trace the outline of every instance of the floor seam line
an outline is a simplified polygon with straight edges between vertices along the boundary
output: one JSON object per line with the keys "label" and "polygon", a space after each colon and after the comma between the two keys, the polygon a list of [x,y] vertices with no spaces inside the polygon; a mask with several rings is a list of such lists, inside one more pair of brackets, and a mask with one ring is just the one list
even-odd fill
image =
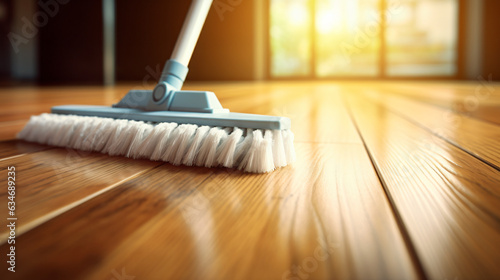
{"label": "floor seam line", "polygon": [[423,129],[433,135],[438,137],[440,139],[451,145],[468,154],[473,157],[498,171],[500,171],[500,167],[493,163],[473,153],[464,147],[455,142],[443,137],[443,136],[436,133],[426,126],[404,115],[389,108],[370,98],[373,102],[377,102],[378,104],[382,106],[388,111],[422,129]]}
{"label": "floor seam line", "polygon": [[[122,184],[143,174],[162,165],[161,163],[160,165],[140,171],[130,176],[108,186],[85,197],[50,212],[45,215],[34,220],[23,226],[20,226],[16,231],[16,237],[20,236],[53,219],[99,196],[106,193],[111,190]],[[4,244],[7,241],[8,233],[0,235],[0,245]]]}
{"label": "floor seam line", "polygon": [[[428,105],[429,106],[436,107],[442,109],[451,111],[456,114],[458,114],[464,117],[467,117],[472,119],[490,124],[497,126],[500,126],[500,124],[493,122],[489,120],[482,119],[478,117],[471,115],[467,115],[461,112],[459,112],[455,111],[450,108],[446,107],[443,105],[433,103],[429,103],[425,101],[419,99],[415,97],[405,95],[404,98],[417,102]],[[399,97],[396,93],[389,93],[389,94],[394,96]]]}
{"label": "floor seam line", "polygon": [[376,161],[369,149],[355,119],[350,107],[347,101],[343,95],[342,98],[351,120],[356,129],[371,163],[375,171],[383,190],[396,223],[410,258],[411,259],[417,274],[421,279],[430,279],[428,276],[420,259],[410,235],[402,217],[398,210],[394,200],[389,190]]}

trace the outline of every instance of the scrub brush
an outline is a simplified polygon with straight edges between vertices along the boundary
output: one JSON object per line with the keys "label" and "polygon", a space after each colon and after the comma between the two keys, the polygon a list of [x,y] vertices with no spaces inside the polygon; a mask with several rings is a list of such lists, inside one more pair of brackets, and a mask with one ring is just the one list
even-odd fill
{"label": "scrub brush", "polygon": [[291,123],[289,118],[282,117],[237,113],[224,109],[213,92],[205,91],[188,91],[180,90],[188,71],[187,66],[213,0],[193,0],[171,57],[166,63],[159,82],[153,90],[132,90],[119,102],[111,107],[101,106],[68,105],[52,107],[51,114],[34,115],[17,137],[27,141],[88,151],[96,151],[115,156],[122,156],[168,162],[176,165],[238,168],[247,172],[260,173],[268,172],[287,165],[295,160],[293,141],[294,136],[290,129]]}

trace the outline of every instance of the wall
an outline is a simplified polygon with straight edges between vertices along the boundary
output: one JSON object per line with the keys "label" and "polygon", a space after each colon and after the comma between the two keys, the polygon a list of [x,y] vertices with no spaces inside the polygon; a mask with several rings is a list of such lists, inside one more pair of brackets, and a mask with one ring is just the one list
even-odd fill
{"label": "wall", "polygon": [[485,78],[492,74],[492,79],[495,80],[500,81],[500,38],[499,34],[500,26],[500,18],[498,14],[500,10],[500,1],[496,0],[483,0],[483,31],[482,35],[483,39],[482,53],[483,57],[482,62],[482,74]]}
{"label": "wall", "polygon": [[461,5],[464,5],[460,12],[462,16],[462,22],[459,23],[462,30],[461,35],[460,43],[463,47],[463,56],[464,60],[463,63],[464,67],[462,75],[464,79],[475,79],[482,74],[483,46],[482,30],[483,22],[483,0],[476,0],[472,1],[462,1]]}
{"label": "wall", "polygon": [[[6,36],[2,36],[0,43],[2,67],[0,71],[0,79],[10,76],[22,80],[32,80],[38,78],[42,84],[74,83],[78,84],[95,83],[100,85],[103,81],[103,48],[102,1],[57,0],[70,2],[62,6],[54,16],[50,16],[48,22],[38,29],[38,34],[20,46],[20,53],[14,53]],[[189,67],[188,80],[243,80],[260,79],[264,77],[266,62],[266,31],[264,10],[268,0],[215,0]],[[170,56],[191,1],[127,0],[116,0],[116,76],[119,81],[136,81],[145,80],[148,85],[154,84],[159,75],[165,61]],[[500,27],[500,18],[496,14],[500,9],[500,0],[463,0],[467,20],[463,26],[465,36],[460,43],[464,45],[462,78],[475,79],[480,75],[487,77],[491,73],[493,78],[500,81],[500,36],[496,35]],[[11,5],[11,31],[22,34],[24,16],[31,21],[34,15],[42,10],[38,0],[1,0]]]}
{"label": "wall", "polygon": [[[155,69],[163,67],[163,63],[168,57],[175,43],[175,38],[179,33],[181,26],[181,14],[185,14],[189,5],[189,1],[167,1],[143,0],[140,5],[135,1],[125,0],[127,1],[117,1],[116,6],[116,74],[118,80],[141,80],[146,76],[154,76],[155,80],[159,75],[148,69]],[[170,3],[170,9],[168,3]]]}
{"label": "wall", "polygon": [[[151,76],[157,78],[164,63],[170,56],[190,4],[189,1],[167,1],[143,0],[139,6],[136,1],[117,1],[117,80],[152,80]],[[191,61],[189,68],[188,80],[248,80],[254,78],[253,35],[253,1],[249,0],[234,1],[220,0],[215,0],[207,19]]]}
{"label": "wall", "polygon": [[10,72],[8,76],[12,77],[18,80],[24,80],[31,81],[36,79],[38,74],[38,41],[39,39],[37,29],[34,29],[27,27],[26,21],[31,22],[34,14],[38,11],[35,2],[31,0],[15,0],[10,3],[12,13],[11,18],[11,30],[9,31],[7,36],[3,37],[8,47],[7,52],[10,56]]}
{"label": "wall", "polygon": [[[12,5],[12,1],[0,0],[0,38],[6,38],[10,32],[12,23],[12,16],[13,10]],[[9,40],[0,40],[0,80],[8,79],[10,77],[11,69],[11,58],[10,51],[11,48]]]}
{"label": "wall", "polygon": [[[69,2],[63,5],[61,4],[53,16],[49,16],[47,24],[39,28],[39,82],[43,84],[64,84],[68,83],[85,84],[102,84],[103,80],[103,60],[102,5],[101,1],[88,1],[64,0]],[[39,5],[39,11],[44,11]]]}
{"label": "wall", "polygon": [[232,7],[222,6],[224,4],[228,5],[232,1],[224,0],[215,0],[210,12],[196,48],[190,66],[191,70],[188,78],[194,80],[250,80],[254,78],[254,19],[253,15],[254,11],[253,0],[241,0],[239,5]]}

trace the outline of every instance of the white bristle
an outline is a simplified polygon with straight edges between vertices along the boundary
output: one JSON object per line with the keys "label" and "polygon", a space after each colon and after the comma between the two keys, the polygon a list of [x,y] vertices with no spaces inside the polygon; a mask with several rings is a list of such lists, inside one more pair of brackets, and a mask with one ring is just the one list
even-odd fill
{"label": "white bristle", "polygon": [[258,168],[259,162],[258,163],[257,159],[259,156],[260,151],[260,147],[263,141],[262,131],[260,130],[256,130],[252,132],[253,136],[250,146],[247,153],[244,156],[238,168],[241,170],[247,170],[250,172],[255,172],[254,170]]}
{"label": "white bristle", "polygon": [[112,155],[165,161],[176,165],[183,164],[189,166],[193,165],[211,167],[222,166],[232,168],[238,168],[247,172],[261,173],[271,171],[295,161],[296,156],[293,144],[294,136],[290,130],[267,130],[212,127],[187,124],[166,123],[154,124],[128,120],[117,120],[106,118],[50,114],[43,114],[39,116],[33,116],[17,137],[23,140],[62,147],[68,147],[88,151],[96,151]]}
{"label": "white bristle", "polygon": [[134,138],[140,130],[140,127],[145,123],[134,121],[129,121],[121,130],[118,136],[110,146],[108,154],[112,156],[126,156],[129,148]]}
{"label": "white bristle", "polygon": [[109,153],[110,150],[114,143],[118,142],[120,138],[120,135],[122,131],[127,125],[128,121],[126,120],[118,120],[114,123],[116,124],[111,128],[109,132],[110,134],[109,138],[106,144],[101,151],[103,153]]}
{"label": "white bristle", "polygon": [[[86,134],[83,132],[90,121],[89,118],[87,121],[83,122],[76,122],[74,126],[74,130],[72,135],[71,136],[68,141],[67,146],[74,149],[78,149],[77,145],[79,141],[80,143],[82,139],[86,137]],[[42,139],[41,139],[41,141],[46,141]],[[46,129],[49,130],[51,129]]]}
{"label": "white bristle", "polygon": [[249,149],[252,143],[253,137],[253,130],[251,129],[247,129],[246,133],[244,136],[244,140],[237,144],[236,149],[234,154],[235,166],[239,165],[239,164],[245,155],[245,154]]}
{"label": "white bristle", "polygon": [[221,150],[221,143],[222,143],[227,139],[228,135],[228,130],[224,129],[218,129],[213,138],[209,141],[210,145],[208,145],[208,150],[206,154],[207,154],[204,166],[207,167],[214,167],[218,165],[217,162],[217,157]]}
{"label": "white bristle", "polygon": [[241,138],[243,134],[242,130],[238,128],[234,128],[233,132],[231,133],[226,141],[220,145],[221,149],[219,156],[218,154],[217,162],[223,166],[226,167],[233,167],[234,165],[234,156],[236,149],[237,144],[239,143]]}
{"label": "white bristle", "polygon": [[179,136],[177,140],[180,142],[176,149],[176,152],[174,156],[169,162],[173,163],[175,165],[180,165],[182,162],[183,157],[187,149],[191,144],[193,137],[194,136],[197,129],[197,125],[185,125],[187,126],[185,131],[181,134]]}
{"label": "white bristle", "polygon": [[111,135],[109,132],[114,129],[113,128],[114,124],[115,123],[113,119],[106,118],[102,118],[102,121],[100,125],[95,131],[95,136],[91,145],[91,150],[94,151],[102,151],[104,147],[108,141]]}
{"label": "white bristle", "polygon": [[52,137],[49,138],[48,143],[49,145],[58,146],[64,146],[65,143],[61,143],[61,142],[64,138],[64,136],[67,132],[73,126],[74,118],[69,118],[65,121],[60,121],[58,122],[59,124],[58,128],[54,130]]}
{"label": "white bristle", "polygon": [[98,127],[98,124],[94,123],[99,118],[95,117],[93,118],[92,118],[82,126],[81,125],[81,130],[79,131],[80,135],[81,136],[76,139],[75,139],[73,147],[75,149],[83,150],[87,150],[86,147],[91,146],[92,140],[93,139],[89,138],[93,136],[93,131],[95,127]]}
{"label": "white bristle", "polygon": [[152,126],[152,130],[150,133],[143,141],[137,149],[135,156],[135,158],[146,158],[150,157],[153,153],[158,144],[159,144],[164,132],[169,126],[173,126],[173,124],[169,123],[161,123],[155,126]]}
{"label": "white bristle", "polygon": [[46,143],[50,142],[51,133],[53,130],[57,130],[58,124],[57,120],[53,118],[51,118],[46,115],[39,120],[43,123],[43,124],[38,127],[35,135],[32,135],[32,137],[36,137],[38,142],[39,141]]}
{"label": "white bristle", "polygon": [[222,128],[216,127],[210,129],[207,135],[204,140],[204,142],[201,146],[199,152],[196,157],[195,160],[197,166],[204,166],[206,163],[209,156],[209,154],[212,150],[215,152],[216,147],[212,147],[218,145],[220,137],[218,135]]}
{"label": "white bristle", "polygon": [[78,126],[78,118],[74,117],[71,119],[63,120],[59,123],[63,123],[63,125],[67,125],[68,129],[67,130],[62,132],[62,136],[57,146],[64,147],[68,147],[70,146],[70,142],[73,137],[74,133]]}
{"label": "white bristle", "polygon": [[162,155],[169,145],[169,140],[170,142],[171,137],[170,137],[173,131],[176,130],[178,125],[175,123],[168,123],[164,128],[164,129],[159,137],[160,140],[159,140],[158,144],[153,151],[151,155],[150,159],[155,160],[160,160]]}
{"label": "white bristle", "polygon": [[185,148],[184,143],[186,141],[190,141],[190,140],[196,129],[195,125],[186,124],[182,124],[177,127],[172,133],[171,138],[167,147],[160,160],[167,162],[174,163],[177,152]]}
{"label": "white bristle", "polygon": [[142,144],[152,131],[154,127],[147,125],[140,125],[135,136],[133,138],[126,154],[126,157],[134,158],[138,158],[138,152]]}
{"label": "white bristle", "polygon": [[202,126],[198,128],[189,148],[185,154],[182,162],[184,165],[191,166],[194,164],[194,160],[199,151],[201,144],[205,138],[210,128],[210,127],[206,126]]}
{"label": "white bristle", "polygon": [[284,143],[283,142],[282,131],[276,130],[274,130],[273,133],[273,149],[272,147],[273,153],[274,165],[277,167],[282,167],[287,165],[287,161],[286,156]]}
{"label": "white bristle", "polygon": [[273,170],[275,167],[275,165],[273,157],[273,151],[272,147],[273,141],[273,134],[271,130],[266,130],[264,136],[263,144],[259,146],[258,161],[262,166],[258,168],[261,168],[267,170]]}

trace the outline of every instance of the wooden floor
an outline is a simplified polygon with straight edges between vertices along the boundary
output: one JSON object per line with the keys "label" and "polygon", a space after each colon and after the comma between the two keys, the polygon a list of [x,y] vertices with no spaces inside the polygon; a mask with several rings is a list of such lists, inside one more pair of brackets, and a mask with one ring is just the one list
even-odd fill
{"label": "wooden floor", "polygon": [[[31,115],[48,112],[53,105],[74,104],[111,104],[118,101],[131,86],[105,88],[93,87],[63,88],[0,88],[0,244],[1,266],[0,279],[361,279],[500,279],[500,85],[484,81],[463,83],[443,82],[356,82],[190,83],[186,88],[216,91],[224,106],[236,112],[280,115],[290,117],[295,135],[297,163],[268,174],[247,174],[229,169],[175,166],[159,162],[123,158],[39,145],[12,140]],[[8,169],[15,166],[16,190],[15,273],[8,271],[7,255],[10,251],[7,201]]]}

